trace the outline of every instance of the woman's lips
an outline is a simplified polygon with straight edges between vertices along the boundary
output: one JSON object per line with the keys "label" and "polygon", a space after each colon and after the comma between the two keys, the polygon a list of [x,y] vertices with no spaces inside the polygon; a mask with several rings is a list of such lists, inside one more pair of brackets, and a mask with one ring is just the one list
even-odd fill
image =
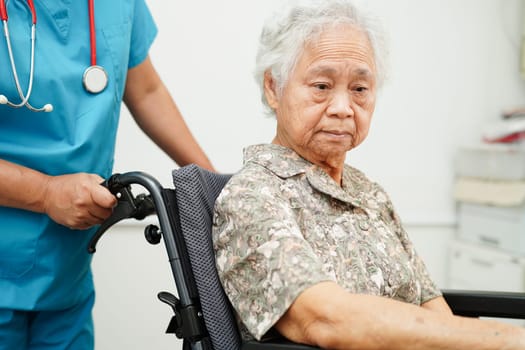
{"label": "woman's lips", "polygon": [[323,130],[323,133],[327,134],[331,136],[338,137],[344,137],[352,135],[349,132],[340,130]]}

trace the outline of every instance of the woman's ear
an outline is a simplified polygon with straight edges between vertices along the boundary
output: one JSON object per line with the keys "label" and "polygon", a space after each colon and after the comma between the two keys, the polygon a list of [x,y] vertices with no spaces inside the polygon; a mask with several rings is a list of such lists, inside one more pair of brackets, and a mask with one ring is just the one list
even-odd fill
{"label": "woman's ear", "polygon": [[278,104],[278,95],[276,89],[276,83],[270,71],[266,71],[264,75],[264,92],[266,100],[268,104],[271,108],[275,110],[277,108]]}

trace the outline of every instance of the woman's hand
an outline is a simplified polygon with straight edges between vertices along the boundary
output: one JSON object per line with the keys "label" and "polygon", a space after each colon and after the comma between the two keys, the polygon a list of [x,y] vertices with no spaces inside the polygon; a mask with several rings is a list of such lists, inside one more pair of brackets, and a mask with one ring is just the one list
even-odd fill
{"label": "woman's hand", "polygon": [[56,222],[72,229],[86,229],[94,225],[101,223],[110,216],[117,201],[115,197],[104,187],[101,184],[103,180],[100,176],[93,174],[80,173],[74,174],[49,177],[45,187],[44,208],[44,212]]}

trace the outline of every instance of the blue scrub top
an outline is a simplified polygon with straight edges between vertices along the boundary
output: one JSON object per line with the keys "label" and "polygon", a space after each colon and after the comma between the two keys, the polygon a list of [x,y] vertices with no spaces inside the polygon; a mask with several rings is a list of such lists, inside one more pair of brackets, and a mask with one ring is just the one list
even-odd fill
{"label": "blue scrub top", "polygon": [[[35,1],[37,15],[34,82],[30,103],[37,108],[49,103],[55,107],[52,113],[34,113],[25,108],[16,109],[0,105],[0,158],[52,175],[82,172],[95,173],[105,178],[111,174],[116,134],[127,70],[144,60],[157,32],[154,22],[144,0],[111,0],[95,1],[97,53],[97,64],[105,68],[109,77],[109,84],[101,94],[91,94],[84,90],[82,80],[83,72],[90,64],[90,47],[88,5],[86,0],[52,0],[48,1]],[[74,231],[55,223],[46,215],[0,206],[0,307],[23,310],[49,310],[66,308],[82,300],[92,292],[93,284],[90,269],[90,256],[85,249],[94,230]],[[9,27],[16,66],[24,94],[27,88],[30,59],[30,13],[24,0],[11,0],[8,4]],[[0,92],[16,103],[20,102],[10,67],[6,43],[3,34],[0,43]]]}

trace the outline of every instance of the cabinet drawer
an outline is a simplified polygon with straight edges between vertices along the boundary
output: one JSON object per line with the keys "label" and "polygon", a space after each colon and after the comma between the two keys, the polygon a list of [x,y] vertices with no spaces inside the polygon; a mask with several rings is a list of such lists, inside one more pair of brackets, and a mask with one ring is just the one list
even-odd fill
{"label": "cabinet drawer", "polygon": [[456,240],[451,243],[450,249],[449,270],[449,287],[453,289],[466,289],[521,292],[525,292],[525,259],[522,257],[503,252],[500,250],[476,244],[463,242]]}
{"label": "cabinet drawer", "polygon": [[460,239],[479,243],[497,248],[503,249],[525,257],[525,207],[503,207],[491,206],[469,203],[460,203],[458,214],[458,236]]}

